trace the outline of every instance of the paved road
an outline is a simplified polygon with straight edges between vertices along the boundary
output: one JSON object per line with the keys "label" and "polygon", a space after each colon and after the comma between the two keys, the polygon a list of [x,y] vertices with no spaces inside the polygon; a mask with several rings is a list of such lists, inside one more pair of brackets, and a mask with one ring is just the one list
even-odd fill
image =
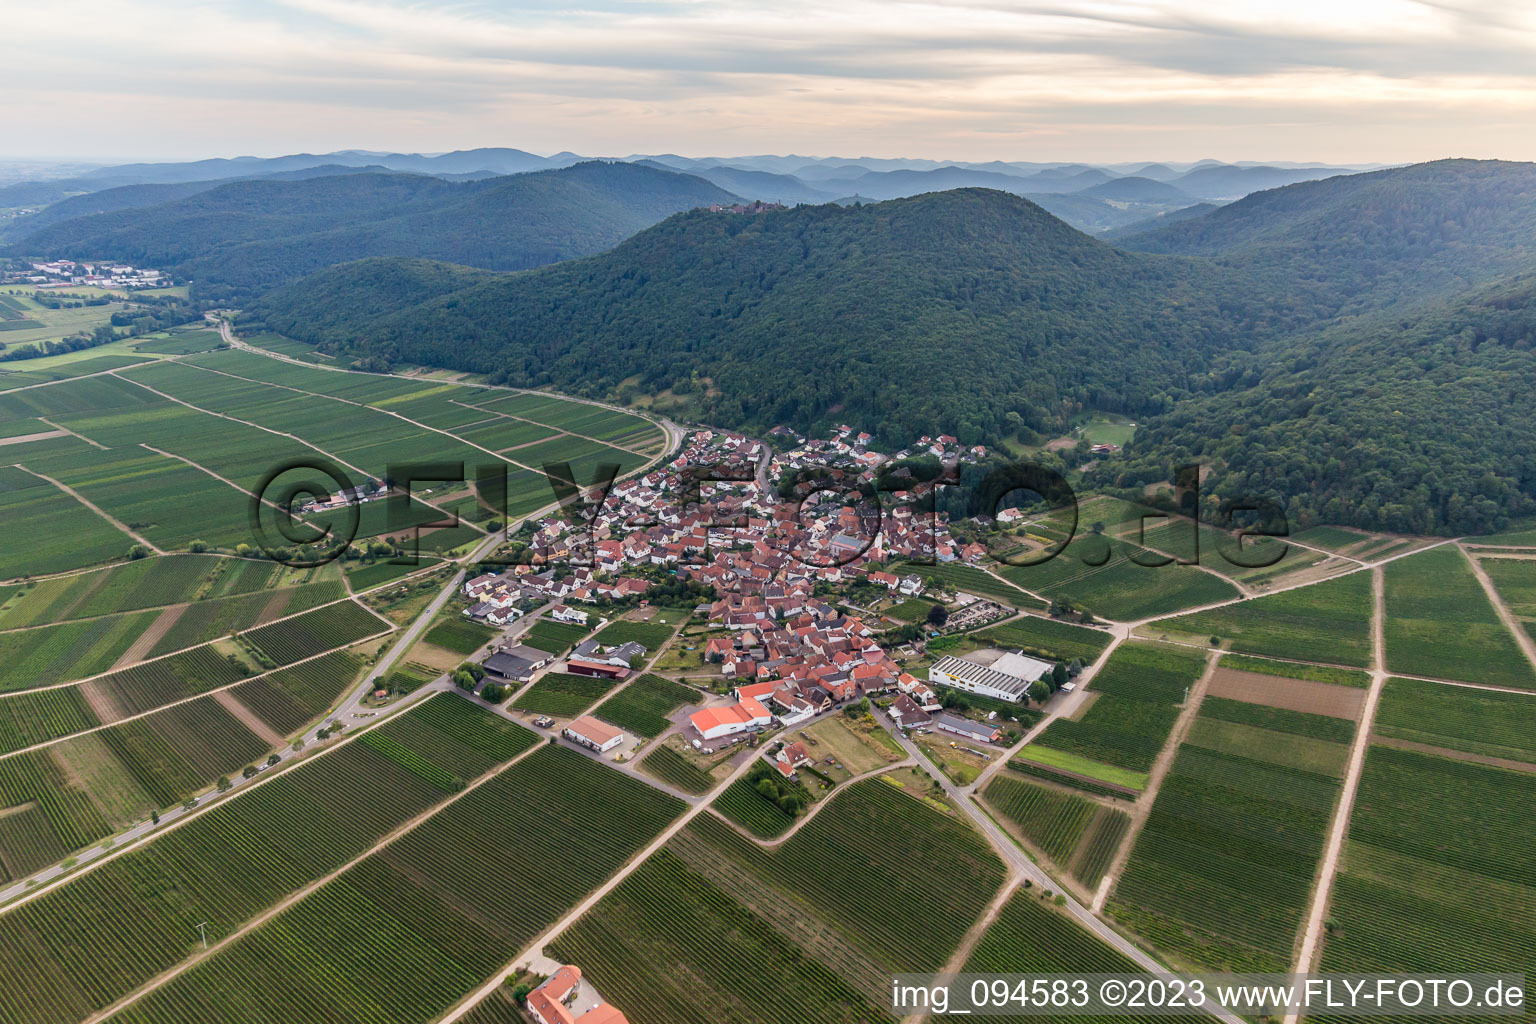
{"label": "paved road", "polygon": [[[168,809],[160,817],[160,824],[144,821],[103,841],[106,845],[93,846],[73,854],[69,869],[58,863],[19,880],[0,892],[0,905],[40,890],[63,875],[134,844],[191,813],[182,804]],[[400,632],[373,672],[368,673],[339,703],[322,724],[337,722],[350,725],[368,694],[376,687],[376,683],[400,659],[462,583],[466,573],[462,568],[452,577],[430,604],[408,627]],[[269,776],[266,770],[247,780],[237,775],[230,776],[231,788],[227,793],[209,792],[197,798],[196,809],[231,797]],[[637,472],[645,472],[674,452],[686,432],[671,420],[663,419],[661,425],[668,436],[668,447]],[[471,566],[485,557],[501,542],[501,532],[484,537],[460,562]],[[250,348],[234,338],[228,322],[219,321],[220,333],[232,346],[283,361],[298,362],[261,349]],[[272,753],[281,762],[313,752],[313,742],[331,743],[335,740],[318,741],[311,735],[311,748],[303,751],[281,750]],[[555,501],[508,525],[508,532],[530,519],[541,517],[558,507]],[[372,719],[395,714],[420,699],[416,694],[410,700],[400,701],[378,712]],[[433,687],[423,687],[418,694],[444,688],[441,676]],[[572,399],[607,408],[618,408],[590,400]],[[313,368],[316,364],[298,363]]]}
{"label": "paved road", "polygon": [[[1065,899],[1068,911],[1098,937],[1149,973],[1171,977],[1171,972],[1113,929],[1059,886],[1050,876],[1025,854],[1011,838],[971,799],[970,795],[930,762],[920,748],[883,714],[877,712],[877,716],[906,752],[935,778],[956,806],[969,816],[1010,868],[1010,875],[1025,878],[1037,886],[1055,891]],[[1211,1013],[1227,1024],[1247,1024],[1238,1015],[1212,1009]]]}

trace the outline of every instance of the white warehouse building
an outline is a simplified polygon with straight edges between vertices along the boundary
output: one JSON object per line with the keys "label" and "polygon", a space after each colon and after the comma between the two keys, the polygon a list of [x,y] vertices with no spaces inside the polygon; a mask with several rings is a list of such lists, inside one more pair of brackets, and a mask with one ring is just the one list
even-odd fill
{"label": "white warehouse building", "polygon": [[1024,655],[1020,650],[1005,653],[988,666],[950,656],[942,658],[933,664],[928,672],[930,682],[1016,703],[1026,699],[1029,686],[1051,671],[1054,666],[1050,663]]}

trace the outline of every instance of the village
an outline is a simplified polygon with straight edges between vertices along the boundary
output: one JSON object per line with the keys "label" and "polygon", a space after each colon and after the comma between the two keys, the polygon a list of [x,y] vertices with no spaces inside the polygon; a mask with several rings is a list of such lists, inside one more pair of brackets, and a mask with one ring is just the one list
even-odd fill
{"label": "village", "polygon": [[107,262],[82,262],[66,259],[41,262],[33,262],[8,270],[0,270],[0,284],[31,284],[47,289],[68,286],[83,286],[125,290],[161,288],[171,284],[171,280],[159,270],[137,267],[115,261]]}
{"label": "village", "polygon": [[[839,428],[822,441],[793,437],[793,448],[777,454],[755,439],[722,431],[696,430],[670,464],[614,486],[606,501],[586,520],[567,512],[528,523],[513,539],[517,563],[481,573],[462,585],[462,616],[503,630],[475,669],[496,695],[525,693],[549,678],[588,677],[622,689],[649,670],[697,689],[697,697],[675,709],[661,736],[640,738],[592,711],[570,718],[527,712],[525,718],[591,755],[629,764],[662,745],[708,771],[755,752],[780,778],[796,784],[812,757],[804,742],[785,738],[839,709],[882,714],[894,727],[982,764],[996,756],[1058,688],[1071,689],[1066,667],[1015,651],[982,647],[954,657],[927,643],[1015,615],[1014,608],[923,578],[923,565],[983,561],[985,546],[955,542],[942,515],[920,512],[922,487],[889,493],[890,507],[876,520],[866,505],[843,505],[841,496],[811,495],[802,506],[776,498],[774,488],[784,473],[809,469],[869,471],[887,460],[868,449],[869,437]],[[604,636],[646,635],[642,627],[665,602],[679,625],[659,646],[631,640],[603,644]],[[909,624],[884,612],[926,595],[930,607],[943,607],[946,621]],[[921,438],[917,449],[952,461],[984,455],[983,449],[961,449],[952,437]],[[584,637],[568,645],[524,642],[558,626]]]}

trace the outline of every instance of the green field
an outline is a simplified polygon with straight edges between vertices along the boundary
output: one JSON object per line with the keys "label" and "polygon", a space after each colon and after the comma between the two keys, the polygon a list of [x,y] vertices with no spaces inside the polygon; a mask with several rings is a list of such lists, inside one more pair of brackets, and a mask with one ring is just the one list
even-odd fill
{"label": "green field", "polygon": [[[733,782],[722,791],[711,806],[716,811],[751,834],[762,839],[770,839],[781,835],[794,825],[797,816],[781,808],[757,789],[765,778],[769,786],[782,786],[801,792],[805,788],[796,783],[778,779],[778,772],[760,761],[741,778]],[[809,794],[805,793],[805,801],[809,804]]]}
{"label": "green field", "polygon": [[1493,557],[1480,558],[1480,564],[1493,583],[1497,592],[1513,614],[1528,623],[1536,619],[1536,561],[1525,559],[1504,559]]}
{"label": "green field", "polygon": [[[497,972],[520,948],[630,858],[683,809],[681,803],[573,752],[547,747],[505,771],[291,907],[146,996],[116,1018],[141,1024],[206,1021],[205,1006],[214,1001],[224,1024],[262,1024],[277,1019],[294,1024],[334,1022],[337,1007],[368,1008],[366,1020],[404,1024],[434,1019]],[[504,813],[507,807],[537,808],[543,828],[530,829],[521,815]],[[547,841],[551,832],[565,838],[564,845]],[[580,858],[567,855],[571,846],[582,850]]]}
{"label": "green field", "polygon": [[1006,773],[999,773],[988,783],[983,795],[989,804],[1031,844],[1090,889],[1098,886],[1130,824],[1130,817],[1126,813],[1091,800]]}
{"label": "green field", "polygon": [[[196,923],[207,920],[211,939],[228,932],[300,886],[344,864],[407,819],[447,796],[355,742],[317,763],[286,771],[236,800],[221,804],[182,826],[0,917],[0,949],[35,966],[0,989],[0,1018],[34,1024],[68,1024],[106,1006],[201,948]],[[77,956],[80,942],[89,940],[92,958]],[[308,842],[294,843],[294,835],[308,836]]]}
{"label": "green field", "polygon": [[1444,546],[1392,562],[1385,565],[1386,609],[1385,641],[1387,667],[1393,672],[1523,688],[1536,690],[1536,672],[1496,613],[1463,554],[1453,546]]}
{"label": "green field", "polygon": [[[24,812],[34,802],[43,813],[26,817],[48,824],[54,860],[94,839],[144,818],[151,810],[171,806],[211,785],[216,779],[265,758],[269,744],[213,696],[199,698],[78,736],[70,735],[101,725],[79,686],[27,693],[0,700],[0,752],[10,753],[30,744],[61,740],[48,747],[0,759],[0,774],[11,779],[0,800],[0,818]],[[323,713],[353,680],[362,664],[353,652],[339,652],[233,686],[231,696],[280,736],[296,732]],[[227,660],[204,649],[87,684],[101,689],[95,699],[135,712],[139,703],[178,698],[240,679]],[[142,673],[151,666],[165,673],[157,680]],[[136,697],[130,687],[140,683],[151,687]]]}
{"label": "green field", "polygon": [[279,735],[288,736],[296,733],[321,716],[348,690],[363,669],[363,660],[354,652],[339,651],[300,665],[263,675],[234,687],[230,693]]}
{"label": "green field", "polygon": [[[1135,964],[1029,889],[1020,889],[1010,898],[961,969],[964,973],[989,974],[1016,974],[1141,973]],[[1091,1015],[1076,1013],[1069,1016],[1015,1015],[990,1015],[987,1019],[1006,1024],[1027,1024],[1044,1020],[1071,1021],[1075,1024],[1145,1024],[1167,1018],[1156,1015]]]}
{"label": "green field", "polygon": [[702,694],[690,687],[648,673],[635,679],[594,711],[595,716],[622,729],[648,739],[662,734],[670,725],[669,715],[681,706],[699,701]]}
{"label": "green field", "polygon": [[[795,1019],[841,1022],[890,1020],[879,1006],[893,970],[934,970],[943,964],[1003,881],[1002,864],[970,828],[877,779],[854,784],[782,845],[765,851],[710,815],[699,816],[654,859],[590,911],[553,945],[556,956],[579,964],[601,992],[638,1021],[782,1021],[783,1004],[752,997],[766,983],[797,992],[807,1001]],[[913,865],[943,865],[944,898],[905,902],[870,897],[874,893],[904,891]],[[669,963],[675,970],[636,971],[635,963]]]}
{"label": "green field", "polygon": [[1207,970],[1288,971],[1296,935],[1306,911],[1348,752],[1340,721],[1224,701],[1208,701],[1179,750],[1108,906],[1116,918],[1179,962]]}
{"label": "green field", "polygon": [[158,616],[153,610],[42,627],[27,630],[0,634],[0,692],[10,692],[83,678],[107,671],[123,655]]}
{"label": "green field", "polygon": [[0,518],[6,525],[6,543],[0,547],[0,578],[10,579],[22,576],[62,572],[124,558],[134,541],[87,507],[49,483],[18,468],[4,466],[0,468]]}
{"label": "green field", "polygon": [[1299,546],[1288,544],[1286,539],[1263,536],[1242,536],[1202,522],[1197,531],[1190,520],[1180,517],[1171,517],[1161,520],[1148,520],[1142,541],[1148,547],[1173,556],[1181,561],[1192,562],[1230,579],[1254,585],[1321,562],[1326,556]]}
{"label": "green field", "polygon": [[1059,718],[1029,748],[1042,747],[1074,754],[1136,772],[1148,772],[1180,715],[1187,692],[1205,671],[1206,661],[1200,652],[1165,645],[1123,643],[1091,681],[1089,692],[1099,694],[1079,720]]}
{"label": "green field", "polygon": [[596,634],[595,639],[603,646],[617,646],[627,642],[637,642],[647,649],[648,654],[653,655],[673,634],[674,628],[668,624],[625,620],[617,620],[604,627]]}
{"label": "green field", "polygon": [[473,654],[501,632],[490,626],[459,617],[444,619],[427,631],[423,638],[426,642],[453,652],[465,655]]}
{"label": "green field", "polygon": [[1233,654],[1224,654],[1219,664],[1225,668],[1274,676],[1290,679],[1313,681],[1364,689],[1370,685],[1370,674],[1364,671],[1340,668],[1333,666],[1284,661]]}
{"label": "green field", "polygon": [[[741,904],[708,871],[696,869],[666,848],[652,857],[555,942],[555,952],[564,960],[577,964],[633,1022],[705,1022],[727,1020],[735,1024],[782,1024],[785,1004],[793,1005],[803,1020],[826,1024],[893,1024],[895,1020],[834,970],[835,965],[801,948],[802,937],[775,927]],[[668,971],[633,970],[633,964],[672,964]]]}
{"label": "green field", "polygon": [[652,749],[641,762],[642,769],[656,778],[685,792],[698,795],[708,792],[714,786],[714,780],[707,772],[693,764],[670,746],[661,745]]}
{"label": "green field", "polygon": [[1320,970],[1353,972],[1520,971],[1536,960],[1536,916],[1525,909],[1536,905],[1536,865],[1529,853],[1536,844],[1536,776],[1373,745],[1369,750],[1354,807],[1342,869],[1336,880],[1330,911],[1336,927],[1324,942]]}
{"label": "green field", "polygon": [[565,653],[579,640],[586,636],[589,631],[586,627],[552,621],[547,619],[538,619],[520,638],[522,643],[557,656]]}
{"label": "green field", "polygon": [[343,601],[240,634],[243,641],[278,665],[287,664],[388,631],[392,626],[355,601]]}
{"label": "green field", "polygon": [[1037,616],[1023,616],[1007,623],[987,627],[973,635],[984,642],[989,639],[999,646],[1022,649],[1027,653],[1035,654],[1054,660],[1069,661],[1075,658],[1088,662],[1097,658],[1112,639],[1108,633]]}
{"label": "green field", "polygon": [[[1148,782],[1148,773],[1123,768],[1098,761],[1074,753],[1041,746],[1037,743],[1031,743],[1017,755],[1012,763],[1021,770],[1028,770],[1026,766],[1034,765],[1084,776],[1089,779],[1135,790],[1142,790]],[[1055,778],[1057,773],[1052,773],[1045,777]],[[1103,790],[1101,795],[1109,794],[1110,790]],[[1060,781],[1072,784],[1070,780],[1062,779]]]}
{"label": "green field", "polygon": [[1059,555],[1041,564],[1029,566],[1000,566],[998,572],[1007,580],[1030,591],[1051,598],[1062,597],[1097,615],[1119,621],[1132,621],[1237,597],[1238,590],[1220,577],[1195,566],[1172,564],[1158,565],[1138,564],[1168,560],[1126,542],[1101,536],[1086,535],[1074,539]]}
{"label": "green field", "polygon": [[512,703],[515,709],[566,718],[579,715],[616,684],[612,679],[561,673],[548,673]]}
{"label": "green field", "polygon": [[912,623],[921,623],[925,622],[930,611],[936,606],[936,602],[922,598],[909,598],[883,611],[885,615],[903,622]]}
{"label": "green field", "polygon": [[1374,730],[1377,735],[1480,755],[1536,763],[1536,696],[1450,686],[1412,679],[1392,678],[1387,682],[1376,711]]}
{"label": "green field", "polygon": [[[42,416],[100,446],[69,436],[7,446],[7,458],[61,481],[163,549],[184,549],[196,539],[223,549],[252,540],[247,514],[249,492],[272,466],[320,455],[342,466],[349,481],[384,477],[392,461],[462,460],[471,467],[498,459],[478,444],[494,429],[499,443],[551,437],[528,448],[515,449],[535,470],[504,460],[510,478],[507,513],[520,516],[552,502],[554,495],[537,469],[542,459],[569,460],[579,477],[610,455],[631,470],[645,458],[609,444],[635,444],[654,452],[663,438],[654,424],[626,414],[548,396],[535,397],[436,382],[307,368],[240,351],[206,351],[132,367],[122,378],[100,376],[70,380],[45,388],[0,392],[0,438],[38,432]],[[16,478],[0,480],[0,506],[32,554],[11,566],[0,558],[0,579],[98,564],[124,554],[133,541],[53,487],[16,470]],[[29,361],[27,372],[7,375],[0,385],[128,365],[115,343],[50,375],[51,360]],[[206,331],[192,330],[135,343],[146,348],[201,349],[217,340]],[[428,533],[421,543],[429,551],[453,550],[483,535],[467,526]],[[362,538],[391,530],[380,501],[362,506]],[[465,403],[514,403],[532,422],[507,418]],[[445,514],[415,502],[410,516],[416,523],[442,519]],[[597,440],[553,433],[557,428],[591,433]]]}
{"label": "green field", "polygon": [[1225,647],[1240,652],[1365,667],[1370,661],[1370,626],[1373,603],[1371,578],[1368,572],[1356,572],[1314,584],[1234,604],[1227,607],[1160,621],[1147,628],[1152,631],[1176,632],[1199,637],[1219,636]]}
{"label": "green field", "polygon": [[456,694],[442,693],[434,695],[401,720],[392,720],[387,727],[366,732],[356,740],[445,790],[459,790],[498,764],[508,761],[538,741],[530,730],[487,712]]}
{"label": "green field", "polygon": [[174,621],[148,651],[148,657],[157,657],[240,632],[261,623],[270,622],[344,600],[348,595],[345,585],[340,579],[328,579],[315,583],[263,592],[197,601],[178,614]]}
{"label": "green field", "polygon": [[334,569],[291,572],[269,562],[200,555],[175,555],[144,559],[103,570],[36,581],[0,605],[0,629],[12,629],[201,600],[212,600],[256,592],[270,587],[295,585],[322,579],[335,579]]}
{"label": "green field", "polygon": [[135,338],[129,343],[133,351],[141,353],[182,355],[213,350],[225,344],[219,332],[213,329],[183,327]]}

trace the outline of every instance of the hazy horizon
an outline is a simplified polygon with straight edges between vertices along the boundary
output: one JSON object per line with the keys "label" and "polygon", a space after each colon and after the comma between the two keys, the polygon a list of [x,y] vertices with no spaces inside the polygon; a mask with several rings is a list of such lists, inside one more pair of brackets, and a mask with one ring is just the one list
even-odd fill
{"label": "hazy horizon", "polygon": [[878,158],[1113,163],[1144,160],[1271,160],[1398,164],[1449,156],[1536,159],[1536,11],[1502,10],[1493,2],[1225,3],[1102,0],[1086,5],[855,1],[832,12],[809,4],[622,2],[604,0],[575,11],[544,3],[465,3],[438,9],[387,0],[173,0],[124,3],[109,17],[82,0],[10,10],[0,51],[0,81],[8,95],[9,148],[55,161],[123,162],[360,149],[425,153],[505,144],[539,153],[856,153]]}

